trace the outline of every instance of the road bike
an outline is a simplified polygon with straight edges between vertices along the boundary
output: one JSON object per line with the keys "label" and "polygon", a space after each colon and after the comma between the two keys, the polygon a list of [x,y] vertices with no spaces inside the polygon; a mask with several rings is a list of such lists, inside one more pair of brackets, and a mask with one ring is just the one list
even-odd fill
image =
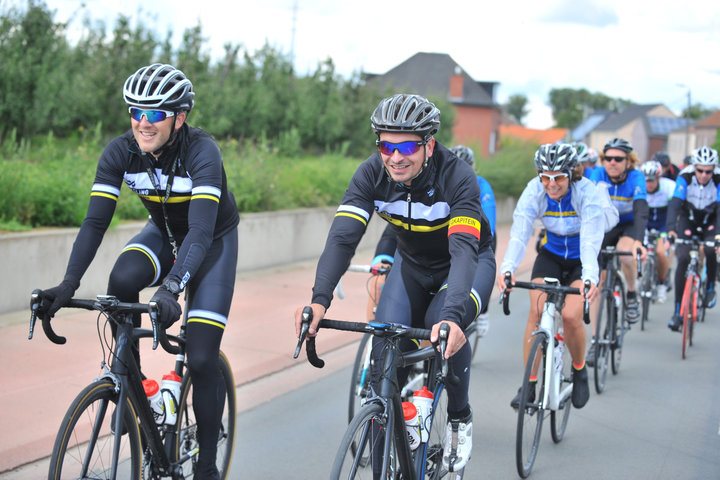
{"label": "road bike", "polygon": [[[617,374],[620,368],[625,335],[631,328],[625,314],[627,284],[620,263],[620,256],[632,256],[633,252],[616,250],[614,246],[609,246],[601,250],[600,255],[606,259],[606,276],[599,300],[600,304],[597,316],[596,329],[592,340],[595,350],[595,356],[593,364],[595,390],[599,394],[605,390],[608,369],[612,370],[613,375]],[[638,278],[642,280],[641,263],[640,258],[641,253],[638,248],[637,254]]]}
{"label": "road bike", "polygon": [[[74,478],[112,480],[117,479],[130,480],[170,478],[176,480],[194,478],[198,454],[197,424],[192,406],[193,380],[186,366],[185,352],[187,311],[177,336],[167,334],[157,326],[157,304],[150,304],[121,302],[114,296],[100,295],[95,299],[72,299],[67,307],[98,311],[97,321],[98,335],[103,351],[101,366],[104,372],[77,395],[64,416],[53,447],[48,475],[49,479]],[[132,350],[138,340],[152,338],[154,350],[160,343],[164,350],[175,356],[174,372],[182,378],[179,396],[173,404],[177,406],[175,422],[158,424],[143,387],[143,378]],[[217,412],[220,425],[216,460],[221,480],[228,477],[233,450],[236,417],[235,384],[227,357],[220,351],[218,375],[222,378],[217,394],[224,399],[222,410]],[[33,337],[36,320],[41,317],[44,334],[54,343],[65,344],[66,338],[55,334],[48,317],[41,312],[42,290],[32,292],[29,340]],[[134,328],[132,314],[150,314],[152,329]],[[117,326],[115,339],[107,335],[107,325]]]}
{"label": "road bike", "polygon": [[[531,472],[538,451],[543,422],[546,416],[550,415],[552,440],[558,444],[563,438],[566,430],[572,405],[571,399],[573,386],[572,379],[572,360],[564,342],[561,313],[566,295],[571,294],[583,295],[580,289],[561,285],[557,278],[544,278],[544,283],[516,282],[511,285],[511,278],[508,273],[505,281],[508,288],[503,291],[501,298],[505,315],[510,315],[509,304],[510,288],[520,288],[544,291],[547,296],[537,329],[533,334],[533,341],[523,374],[516,430],[516,468],[521,478],[527,478]],[[585,323],[589,324],[589,306],[587,298],[584,303],[583,319]],[[590,284],[586,281],[584,289],[585,294],[589,291]]]}
{"label": "road bike", "polygon": [[[351,379],[349,392],[348,413],[348,422],[352,421],[360,407],[365,403],[370,392],[369,388],[370,382],[370,370],[372,365],[371,348],[372,334],[368,333],[361,338],[351,372]],[[402,399],[406,400],[427,381],[426,372],[421,364],[410,365],[407,379],[401,391]],[[351,264],[347,270],[351,272],[369,273],[373,275],[388,275],[390,268],[385,266],[373,267],[369,265]],[[475,358],[479,336],[477,330],[477,318],[464,330],[466,338],[472,349],[471,363]],[[376,307],[378,305],[368,279],[368,294],[374,299]],[[340,298],[344,298],[344,293],[339,282],[336,292]]]}
{"label": "road bike", "polygon": [[[349,425],[338,450],[331,472],[331,479],[405,479],[409,480],[430,479],[462,479],[465,471],[449,472],[442,461],[445,444],[445,435],[447,420],[447,395],[444,382],[458,381],[443,359],[449,330],[445,324],[440,327],[439,349],[434,345],[407,352],[400,351],[399,342],[402,338],[429,340],[431,330],[412,328],[401,324],[349,322],[324,319],[319,322],[319,329],[326,328],[372,334],[386,339],[387,343],[382,353],[383,357],[382,375],[377,390],[370,388],[368,397]],[[410,366],[416,363],[423,363],[427,372],[427,388],[433,395],[433,403],[428,417],[420,422],[425,431],[418,447],[412,450],[408,437],[403,411],[403,401],[397,383],[397,369]],[[307,307],[303,312],[303,325],[295,353],[296,359],[305,340],[308,361],[319,369],[325,363],[318,358],[315,347],[315,337],[305,339],[312,312]]]}
{"label": "road bike", "polygon": [[705,283],[701,271],[700,246],[715,248],[715,241],[703,241],[699,235],[693,235],[690,239],[676,238],[670,240],[676,244],[685,244],[690,246],[690,260],[686,272],[686,278],[683,291],[679,314],[683,320],[681,357],[685,360],[687,350],[693,343],[694,323],[704,321],[706,307],[705,296],[706,292]]}
{"label": "road bike", "polygon": [[656,243],[658,240],[663,241],[660,236],[660,232],[654,229],[649,229],[646,234],[646,240],[647,256],[642,266],[640,280],[638,288],[638,293],[641,299],[641,306],[642,310],[641,319],[641,330],[645,330],[645,324],[649,318],[649,309],[651,303],[656,303],[658,296],[658,292],[659,276],[657,270],[657,260]]}

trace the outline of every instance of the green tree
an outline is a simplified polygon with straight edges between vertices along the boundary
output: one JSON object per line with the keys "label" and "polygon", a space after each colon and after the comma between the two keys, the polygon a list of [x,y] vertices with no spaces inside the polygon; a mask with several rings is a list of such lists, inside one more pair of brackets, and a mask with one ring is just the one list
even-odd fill
{"label": "green tree", "polygon": [[549,100],[556,126],[564,128],[573,128],[580,124],[585,117],[596,110],[608,110],[616,112],[631,104],[631,101],[617,98],[613,98],[601,93],[592,93],[585,89],[555,88],[549,92]]}
{"label": "green tree", "polygon": [[514,94],[509,97],[507,102],[504,106],[507,113],[517,121],[521,125],[525,124],[523,120],[527,115],[529,113],[529,109],[527,108],[528,100],[527,96],[520,94]]}
{"label": "green tree", "polygon": [[699,120],[713,113],[716,109],[706,107],[701,103],[696,103],[688,107],[684,108],[681,114],[681,118],[689,118],[693,120]]}

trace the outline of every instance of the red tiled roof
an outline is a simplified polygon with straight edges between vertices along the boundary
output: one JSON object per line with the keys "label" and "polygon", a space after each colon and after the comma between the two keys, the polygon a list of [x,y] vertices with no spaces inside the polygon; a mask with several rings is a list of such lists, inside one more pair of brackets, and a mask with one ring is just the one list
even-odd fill
{"label": "red tiled roof", "polygon": [[500,125],[500,135],[531,141],[535,141],[539,144],[553,143],[566,137],[569,129],[563,128],[554,128],[543,130],[526,128],[520,125]]}
{"label": "red tiled roof", "polygon": [[694,125],[696,127],[716,127],[720,126],[720,110],[717,110]]}

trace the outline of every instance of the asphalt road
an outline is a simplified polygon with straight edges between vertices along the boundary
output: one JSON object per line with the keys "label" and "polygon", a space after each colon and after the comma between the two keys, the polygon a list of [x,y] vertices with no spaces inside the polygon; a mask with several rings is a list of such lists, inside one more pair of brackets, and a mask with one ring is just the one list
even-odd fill
{"label": "asphalt road", "polygon": [[[538,456],[530,479],[720,479],[720,367],[720,317],[715,310],[709,310],[705,323],[698,325],[694,345],[684,361],[680,354],[680,335],[667,329],[671,305],[652,305],[651,319],[645,331],[636,326],[627,334],[621,370],[617,376],[609,375],[605,392],[598,396],[591,387],[591,400],[582,410],[572,410],[566,436],[560,444],[553,444],[549,432],[549,421],[545,425]],[[232,479],[326,479],[346,425],[346,406],[350,372],[348,366],[355,354],[355,345],[328,352],[323,351],[322,333],[317,348],[327,362],[326,369],[318,370],[303,363],[238,389],[237,439],[231,473]],[[474,441],[472,458],[466,473],[466,479],[517,479],[514,454],[516,414],[508,405],[522,378],[521,338],[528,307],[527,293],[515,290],[511,304],[512,316],[504,317],[497,302],[491,305],[491,329],[481,341],[472,372],[470,396],[474,412]],[[2,480],[35,479],[47,475],[46,462],[40,461],[0,476]],[[271,392],[293,390],[278,396]]]}
{"label": "asphalt road", "polygon": [[[626,336],[623,361],[618,376],[609,375],[605,393],[595,394],[591,376],[591,399],[583,409],[572,411],[565,439],[559,444],[553,444],[546,421],[537,460],[530,479],[720,479],[720,347],[720,316],[711,309],[705,323],[697,326],[695,343],[684,361],[680,354],[680,335],[666,329],[672,306],[668,304],[651,306],[651,321],[643,332],[637,324]],[[338,445],[345,429],[346,407],[350,370],[346,368],[323,377],[318,370],[315,380],[294,391],[239,415],[232,478],[297,479],[327,478]],[[465,475],[469,479],[517,479],[514,454],[516,414],[508,405],[522,378],[520,342],[528,307],[527,293],[517,290],[513,293],[510,318],[503,316],[499,304],[491,305],[493,316],[490,332],[480,342],[471,380],[471,400],[474,410],[474,439],[472,459]]]}

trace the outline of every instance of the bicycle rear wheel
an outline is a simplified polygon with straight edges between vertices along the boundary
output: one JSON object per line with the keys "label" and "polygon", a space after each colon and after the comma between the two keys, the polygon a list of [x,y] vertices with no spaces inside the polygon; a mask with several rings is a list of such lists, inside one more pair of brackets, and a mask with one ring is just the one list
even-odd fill
{"label": "bicycle rear wheel", "polygon": [[[522,478],[527,478],[533,466],[538,450],[544,417],[544,412],[542,402],[544,392],[545,378],[544,372],[545,356],[547,354],[548,342],[544,334],[540,333],[535,336],[532,344],[524,373],[520,396],[516,437],[516,465],[518,473]],[[537,366],[537,373],[533,372]],[[535,382],[530,380],[536,378]]]}
{"label": "bicycle rear wheel", "polygon": [[[112,476],[112,464],[113,448],[116,436],[111,433],[112,414],[117,406],[118,396],[113,381],[106,379],[100,379],[87,386],[75,399],[64,417],[53,448],[48,477],[49,479],[88,478],[109,480]],[[142,449],[135,408],[129,398],[124,404],[123,429],[126,433],[117,438],[120,443],[119,448],[117,478],[130,479],[140,479],[142,472]]]}
{"label": "bicycle rear wheel", "polygon": [[371,338],[372,334],[367,333],[362,336],[354,362],[351,375],[351,381],[349,393],[348,412],[348,423],[353,419],[366,400],[369,394],[371,359],[370,353],[372,346]]}
{"label": "bicycle rear wheel", "polygon": [[595,336],[595,361],[593,366],[595,390],[599,395],[604,391],[606,384],[607,374],[609,367],[609,356],[614,322],[615,302],[611,292],[604,292],[598,313]]}
{"label": "bicycle rear wheel", "polygon": [[[331,479],[354,479],[361,480],[378,478],[385,479],[395,479],[398,472],[397,457],[394,450],[393,434],[394,422],[392,412],[386,416],[385,408],[381,404],[372,402],[364,405],[350,423],[338,450],[331,472]],[[383,459],[387,453],[387,462],[383,466]]]}
{"label": "bicycle rear wheel", "polygon": [[[220,479],[228,478],[234,445],[236,418],[236,397],[235,384],[229,363],[224,353],[220,351],[219,360],[219,374],[221,378],[217,394],[222,399],[222,407],[218,414],[218,419],[220,426],[217,448],[216,465],[220,473]],[[176,442],[173,446],[171,459],[176,462],[187,454],[189,459],[181,465],[186,479],[194,478],[197,460],[198,436],[198,428],[192,403],[193,393],[193,383],[190,372],[186,370],[182,383],[179,404]]]}

